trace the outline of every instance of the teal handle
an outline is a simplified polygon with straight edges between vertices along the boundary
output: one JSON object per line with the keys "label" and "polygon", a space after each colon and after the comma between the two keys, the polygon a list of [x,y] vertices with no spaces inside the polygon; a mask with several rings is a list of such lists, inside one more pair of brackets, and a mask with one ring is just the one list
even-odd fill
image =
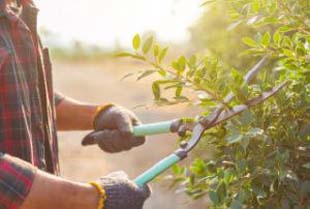
{"label": "teal handle", "polygon": [[136,136],[142,136],[155,135],[159,134],[168,133],[170,132],[170,128],[172,124],[173,121],[165,121],[163,122],[147,124],[144,124],[136,126],[133,127],[133,135]]}
{"label": "teal handle", "polygon": [[146,184],[151,181],[156,177],[162,173],[181,160],[181,158],[175,154],[172,154],[170,155],[159,162],[149,169],[135,179],[134,181],[139,187],[143,187]]}

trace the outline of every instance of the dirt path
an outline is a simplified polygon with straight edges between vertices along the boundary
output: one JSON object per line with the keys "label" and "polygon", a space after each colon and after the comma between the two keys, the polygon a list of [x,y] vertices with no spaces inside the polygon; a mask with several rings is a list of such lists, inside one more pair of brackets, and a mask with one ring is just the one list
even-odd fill
{"label": "dirt path", "polygon": [[[133,78],[122,81],[119,79],[127,72],[134,71],[142,67],[142,66],[129,62],[118,62],[114,60],[108,60],[99,64],[67,63],[55,63],[54,68],[54,82],[55,88],[66,95],[82,101],[94,103],[114,102],[130,108],[134,107],[141,104],[152,104],[152,97],[150,89],[151,82],[147,80],[136,82]],[[118,154],[109,154],[101,152],[97,147],[92,147],[82,148],[80,145],[81,138],[88,132],[59,132],[61,169],[63,176],[76,180],[83,181],[88,181],[113,171],[122,170],[126,172],[133,178],[157,161],[165,156],[175,149],[175,142],[173,137],[164,135],[149,138],[144,146],[134,149],[131,151]],[[153,191],[153,196],[146,203],[145,209],[153,209],[157,208],[166,209],[183,209],[193,208],[198,209],[204,206],[189,204],[187,199],[182,195],[166,189],[167,186],[152,183]],[[170,119],[186,115],[186,107],[166,107],[157,109],[153,108],[149,109],[141,108],[134,110],[143,122],[153,122]]]}

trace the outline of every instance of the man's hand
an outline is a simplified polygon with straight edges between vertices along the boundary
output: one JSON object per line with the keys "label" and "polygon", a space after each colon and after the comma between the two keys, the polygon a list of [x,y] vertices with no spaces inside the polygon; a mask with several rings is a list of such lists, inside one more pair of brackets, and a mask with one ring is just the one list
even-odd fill
{"label": "man's hand", "polygon": [[106,129],[106,130],[92,132],[85,137],[82,142],[82,145],[86,146],[88,145],[97,144],[103,151],[111,153],[115,153],[117,152],[129,150],[133,147],[139,146],[140,145],[144,143],[145,139],[140,137],[126,136],[122,135],[120,131],[116,130],[110,130]]}
{"label": "man's hand", "polygon": [[82,141],[82,145],[88,145],[97,144],[103,150],[107,152],[113,153],[128,150],[136,146],[142,145],[145,141],[145,137],[136,137],[132,135],[132,126],[141,124],[140,120],[137,117],[134,113],[127,109],[121,106],[111,105],[102,111],[95,117],[94,126],[95,131],[87,135]]}
{"label": "man's hand", "polygon": [[124,208],[129,209],[142,209],[144,203],[146,199],[150,196],[151,192],[150,188],[147,185],[142,188],[138,187],[135,183],[128,179],[127,173],[121,172],[115,172],[101,178],[97,182],[102,186],[106,193],[107,197],[104,208],[107,209],[120,209]]}
{"label": "man's hand", "polygon": [[[66,209],[97,209],[100,196],[97,189],[93,186],[89,184],[70,181],[38,170],[35,177],[31,190],[20,208],[23,209],[53,209],[57,208]],[[142,209],[144,202],[151,194],[149,186],[147,186],[140,188],[133,182],[128,179],[126,174],[122,172],[117,172],[101,178],[97,181],[99,184],[106,192],[105,209]],[[12,205],[12,209],[14,207],[17,205]]]}

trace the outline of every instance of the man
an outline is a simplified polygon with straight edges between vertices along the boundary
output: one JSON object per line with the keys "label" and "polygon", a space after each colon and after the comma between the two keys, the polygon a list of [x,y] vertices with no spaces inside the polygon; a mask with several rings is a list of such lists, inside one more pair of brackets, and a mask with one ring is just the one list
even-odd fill
{"label": "man", "polygon": [[38,11],[31,0],[0,0],[0,209],[57,209],[94,209],[98,208],[113,209],[141,209],[145,200],[150,196],[149,187],[139,188],[122,173],[113,173],[89,184],[70,181],[59,177],[58,152],[56,134],[56,115],[58,130],[86,130],[93,129],[95,130],[83,139],[82,145],[98,144],[102,150],[112,153],[130,149],[135,146],[143,144],[145,140],[143,137],[135,137],[131,136],[132,126],[139,123],[137,117],[127,109],[112,104],[94,105],[83,104],[53,92],[51,77],[51,65],[48,50],[43,47],[37,34],[37,27],[36,23]]}

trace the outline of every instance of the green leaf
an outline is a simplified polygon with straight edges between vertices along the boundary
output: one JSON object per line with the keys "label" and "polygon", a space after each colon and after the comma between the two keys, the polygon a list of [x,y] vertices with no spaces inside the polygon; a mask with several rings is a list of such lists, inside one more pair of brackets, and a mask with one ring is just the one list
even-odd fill
{"label": "green leaf", "polygon": [[281,35],[279,31],[276,31],[273,35],[273,40],[275,44],[279,45],[279,44],[281,40]]}
{"label": "green leaf", "polygon": [[280,26],[279,31],[285,33],[283,32],[288,32],[294,30],[295,30],[295,28],[291,26],[286,25],[281,27]]}
{"label": "green leaf", "polygon": [[261,41],[262,45],[267,46],[269,45],[271,37],[269,32],[266,32],[263,36]]}
{"label": "green leaf", "polygon": [[175,95],[176,97],[180,97],[182,93],[183,89],[183,88],[184,87],[180,86],[176,88]]}
{"label": "green leaf", "polygon": [[252,114],[250,110],[247,110],[243,112],[240,116],[240,121],[244,126],[248,126],[255,121],[254,115]]}
{"label": "green leaf", "polygon": [[249,88],[247,84],[242,84],[239,91],[239,95],[245,98],[245,99],[248,98],[249,94]]}
{"label": "green leaf", "polygon": [[143,72],[142,73],[137,79],[138,80],[139,80],[152,74],[156,72],[156,70],[147,70]]}
{"label": "green leaf", "polygon": [[170,170],[172,170],[174,174],[179,175],[181,170],[180,166],[177,164],[176,164],[171,167],[172,169]]}
{"label": "green leaf", "polygon": [[190,68],[194,68],[197,62],[197,58],[196,55],[192,55],[189,60],[188,63],[188,64]]}
{"label": "green leaf", "polygon": [[165,57],[168,51],[168,47],[165,47],[165,48],[161,50],[158,58],[159,63],[163,62],[162,61]]}
{"label": "green leaf", "polygon": [[139,48],[141,43],[141,39],[139,34],[136,34],[133,39],[132,41],[132,45],[135,50],[137,51]]}
{"label": "green leaf", "polygon": [[161,93],[160,90],[159,83],[158,82],[154,82],[152,85],[152,89],[155,100],[159,100],[160,98]]}
{"label": "green leaf", "polygon": [[258,0],[254,0],[252,3],[252,8],[255,13],[257,13],[260,9],[260,2]]}
{"label": "green leaf", "polygon": [[249,136],[254,137],[258,137],[256,136],[263,135],[264,134],[264,130],[259,128],[251,128],[248,132]]}
{"label": "green leaf", "polygon": [[220,198],[221,199],[219,199],[221,203],[225,198],[227,194],[227,187],[224,181],[223,181],[218,185],[217,192],[217,193]]}
{"label": "green leaf", "polygon": [[121,52],[119,53],[118,53],[114,56],[119,57],[132,57],[132,58],[140,60],[145,61],[145,57],[138,55],[126,52]]}
{"label": "green leaf", "polygon": [[250,138],[246,136],[244,136],[241,141],[241,145],[245,151],[246,151],[250,142]]}
{"label": "green leaf", "polygon": [[180,67],[179,69],[179,63],[175,61],[174,60],[171,64],[172,67],[177,71],[179,71]]}
{"label": "green leaf", "polygon": [[239,134],[233,134],[235,135],[228,136],[226,139],[229,144],[231,144],[239,142],[243,139],[243,135]]}
{"label": "green leaf", "polygon": [[120,52],[114,55],[117,57],[132,57],[133,55],[133,54],[126,52]]}
{"label": "green leaf", "polygon": [[145,42],[143,46],[143,50],[142,48],[144,54],[147,54],[151,48],[153,43],[153,36],[152,36],[148,38]]}
{"label": "green leaf", "polygon": [[191,172],[192,172],[197,175],[204,175],[207,170],[207,165],[205,161],[201,159],[196,159],[192,164],[190,168]]}
{"label": "green leaf", "polygon": [[135,74],[133,73],[129,73],[125,75],[120,79],[122,81],[129,77],[133,76]]}
{"label": "green leaf", "polygon": [[212,202],[216,205],[219,203],[219,197],[217,193],[215,191],[211,190],[210,192],[209,190],[209,197]]}
{"label": "green leaf", "polygon": [[231,203],[230,208],[231,209],[242,209],[243,208],[243,204],[239,201],[237,200],[235,200]]}
{"label": "green leaf", "polygon": [[183,56],[181,56],[178,60],[178,64],[180,72],[180,73],[184,71],[186,67],[186,58]]}
{"label": "green leaf", "polygon": [[249,37],[246,37],[242,38],[243,43],[244,43],[249,46],[252,47],[256,47],[259,45],[255,42],[257,41],[255,41]]}
{"label": "green leaf", "polygon": [[241,73],[235,69],[233,68],[231,71],[231,75],[236,85],[241,85],[243,82],[243,77]]}
{"label": "green leaf", "polygon": [[310,170],[310,162],[307,163],[302,165],[302,167],[303,167]]}
{"label": "green leaf", "polygon": [[285,56],[290,57],[294,57],[295,56],[293,51],[283,48],[282,47],[282,52]]}
{"label": "green leaf", "polygon": [[160,70],[157,71],[161,76],[166,77],[167,73],[165,70],[160,69]]}
{"label": "green leaf", "polygon": [[290,37],[289,37],[285,35],[283,37],[282,35],[281,46],[282,49],[287,48],[292,48],[293,44],[293,43]]}
{"label": "green leaf", "polygon": [[156,58],[159,54],[159,50],[160,51],[159,45],[156,44],[153,49],[153,53]]}

